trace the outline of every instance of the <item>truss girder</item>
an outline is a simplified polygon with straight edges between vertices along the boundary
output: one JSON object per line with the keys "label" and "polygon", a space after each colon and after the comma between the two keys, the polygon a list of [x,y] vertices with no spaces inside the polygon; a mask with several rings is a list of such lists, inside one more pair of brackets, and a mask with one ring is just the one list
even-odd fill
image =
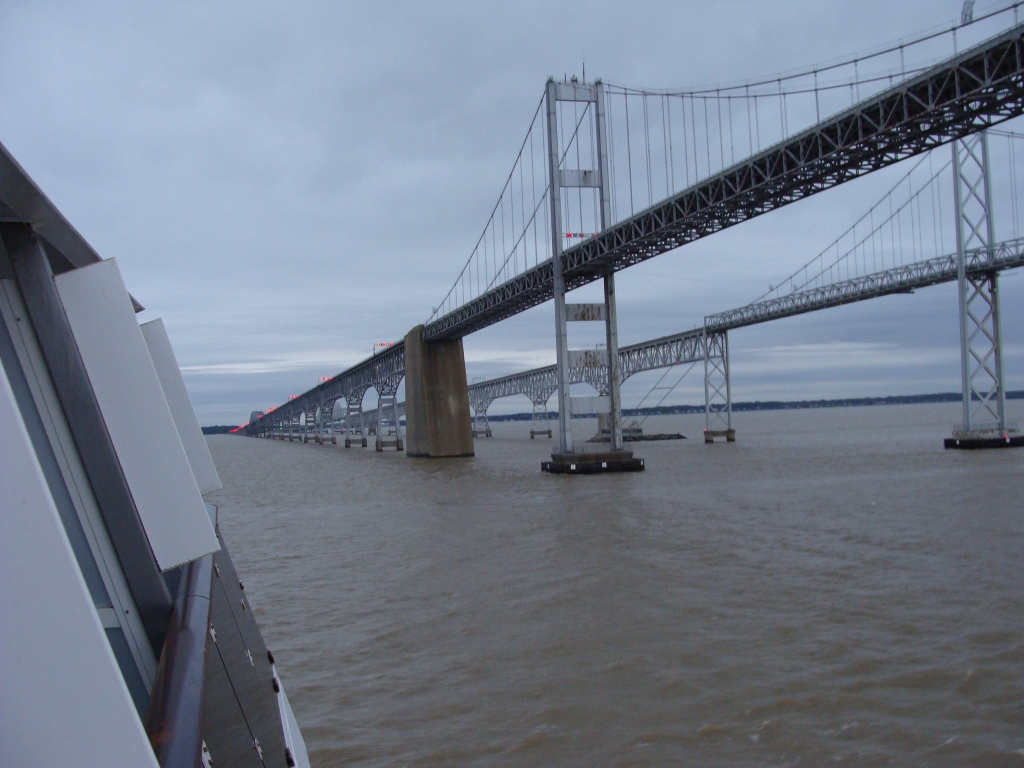
{"label": "truss girder", "polygon": [[[957,280],[957,255],[951,254],[817,288],[767,300],[706,317],[704,327],[620,348],[619,360],[623,380],[637,373],[687,363],[702,361],[704,357],[703,337],[705,329],[712,334],[782,318],[887,295],[909,292],[916,289]],[[544,402],[556,388],[555,366],[548,366],[471,385],[469,398],[485,397],[491,400],[516,395],[533,397],[532,392],[548,392]],[[967,252],[967,274],[978,283],[991,273],[1024,266],[1024,238],[998,243],[993,249],[979,248]],[[590,382],[594,372],[587,368],[570,369],[571,383]]]}
{"label": "truss girder", "polygon": [[[817,288],[799,291],[705,317],[705,325],[710,330],[728,330],[891,294],[904,293],[932,285],[957,280],[957,256],[955,253],[835,283]],[[979,277],[994,271],[1024,266],[1024,238],[999,243],[994,249],[978,248],[966,252],[968,276]]]}
{"label": "truss girder", "polygon": [[[614,272],[778,208],[1024,113],[1024,56],[1022,24],[863,101],[643,211],[564,251],[561,268],[568,291]],[[459,338],[546,301],[553,297],[553,271],[550,259],[425,326],[424,339]]]}
{"label": "truss girder", "polygon": [[284,425],[293,414],[300,413],[311,407],[322,406],[326,403],[341,399],[351,402],[351,394],[358,393],[361,400],[362,394],[370,387],[393,379],[397,376],[399,383],[404,375],[404,342],[398,342],[381,354],[375,355],[340,373],[328,381],[279,406],[259,420],[260,424]]}

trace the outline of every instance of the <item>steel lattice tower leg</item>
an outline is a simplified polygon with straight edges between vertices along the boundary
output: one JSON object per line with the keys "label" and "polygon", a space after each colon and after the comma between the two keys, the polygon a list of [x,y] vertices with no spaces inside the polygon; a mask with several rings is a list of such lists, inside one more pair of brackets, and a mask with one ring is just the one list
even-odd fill
{"label": "steel lattice tower leg", "polygon": [[[363,447],[367,447],[367,439],[362,406],[362,400],[365,393],[365,388],[360,388],[349,393],[346,397],[345,437],[344,446],[348,449],[355,441]],[[359,434],[358,439],[353,439],[353,434]]]}
{"label": "steel lattice tower leg", "polygon": [[[395,447],[399,452],[404,448],[400,430],[397,393],[401,382],[401,376],[393,376],[374,384],[378,394],[378,399],[375,450],[379,452],[386,447]],[[395,438],[390,440],[390,427],[385,428],[386,412],[391,411]]]}
{"label": "steel lattice tower leg", "polygon": [[953,142],[954,196],[956,213],[957,257],[963,408],[963,428],[954,432],[954,439],[982,439],[1006,434],[1005,405],[998,283],[997,271],[973,275],[967,273],[968,252],[987,250],[990,262],[995,239],[991,200],[991,185],[987,134],[983,132]]}
{"label": "steel lattice tower leg", "polygon": [[705,443],[713,442],[715,437],[725,437],[728,442],[735,442],[735,432],[731,424],[731,388],[729,368],[727,331],[711,332],[705,330],[703,339],[704,355],[704,376],[706,427],[704,431]]}
{"label": "steel lattice tower leg", "polygon": [[487,413],[488,408],[492,401],[485,399],[478,399],[470,403],[473,411],[472,428],[474,438],[477,437],[491,437],[492,433],[489,424]]}
{"label": "steel lattice tower leg", "polygon": [[542,390],[537,392],[534,392],[529,395],[532,405],[531,425],[530,432],[530,438],[534,439],[539,436],[545,436],[551,438],[552,434],[547,403],[552,393],[550,390]]}

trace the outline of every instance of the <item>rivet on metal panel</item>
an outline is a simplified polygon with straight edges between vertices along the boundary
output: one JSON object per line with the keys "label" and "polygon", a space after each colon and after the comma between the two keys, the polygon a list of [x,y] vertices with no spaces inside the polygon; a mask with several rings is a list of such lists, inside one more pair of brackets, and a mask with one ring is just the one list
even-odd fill
{"label": "rivet on metal panel", "polygon": [[209,632],[212,641],[216,644],[217,642],[217,637],[215,629],[211,624]]}
{"label": "rivet on metal panel", "polygon": [[279,682],[275,676],[272,680],[272,686],[275,693],[280,693],[280,686]]}
{"label": "rivet on metal panel", "polygon": [[268,648],[267,655],[269,663],[274,664],[275,662],[274,655]]}
{"label": "rivet on metal panel", "polygon": [[244,585],[240,580],[239,583],[239,588],[244,591]]}
{"label": "rivet on metal panel", "polygon": [[216,563],[215,565],[214,563],[214,570],[216,574],[216,575],[219,579],[221,575],[219,568]]}
{"label": "rivet on metal panel", "polygon": [[262,748],[261,747],[258,740],[254,738],[254,748],[260,760],[264,759],[263,758]]}
{"label": "rivet on metal panel", "polygon": [[243,599],[239,601],[241,602],[240,603],[243,611],[247,610],[247,608],[244,599]]}
{"label": "rivet on metal panel", "polygon": [[250,652],[247,648],[246,652],[246,656],[250,664],[250,666],[254,666],[254,660]]}

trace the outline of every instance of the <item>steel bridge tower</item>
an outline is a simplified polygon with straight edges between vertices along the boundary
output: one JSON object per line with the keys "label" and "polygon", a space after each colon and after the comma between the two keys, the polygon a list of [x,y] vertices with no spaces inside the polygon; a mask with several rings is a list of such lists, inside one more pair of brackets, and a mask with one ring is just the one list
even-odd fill
{"label": "steel bridge tower", "polygon": [[[614,273],[610,268],[603,277],[604,299],[602,303],[568,304],[565,297],[567,291],[562,264],[564,225],[562,206],[562,189],[595,188],[598,196],[598,231],[604,231],[612,222],[605,112],[604,89],[600,81],[590,84],[579,82],[574,77],[571,83],[560,83],[551,78],[547,81],[546,102],[554,306],[555,310],[556,364],[559,422],[559,450],[552,453],[553,461],[542,465],[546,470],[560,472],[634,470],[643,468],[642,461],[633,459],[631,452],[623,451],[622,441],[620,382]],[[597,167],[590,169],[570,169],[562,167],[558,126],[558,106],[560,102],[583,103],[590,113],[596,142]],[[610,432],[610,450],[603,455],[603,459],[583,469],[587,456],[576,448],[572,434],[572,415],[575,409],[582,413],[595,412],[606,417]],[[569,322],[604,322],[606,343],[604,350],[569,350],[567,326]],[[586,380],[602,383],[597,396],[575,397],[570,396],[570,369],[592,369]]]}
{"label": "steel bridge tower", "polygon": [[1001,337],[1002,333],[997,270],[971,275],[967,270],[968,252],[975,248],[988,251],[990,263],[994,263],[992,252],[995,243],[987,132],[981,132],[952,143],[957,247],[957,269],[963,409],[962,429],[955,430],[947,446],[962,447],[985,444],[976,441],[1010,441],[1005,416],[1005,399]]}

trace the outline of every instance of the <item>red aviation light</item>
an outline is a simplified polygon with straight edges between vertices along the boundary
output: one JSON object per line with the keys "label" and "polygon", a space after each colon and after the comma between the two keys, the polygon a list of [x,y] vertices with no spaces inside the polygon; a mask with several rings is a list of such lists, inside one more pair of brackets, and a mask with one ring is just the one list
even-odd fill
{"label": "red aviation light", "polygon": [[300,396],[296,394],[290,394],[288,397],[289,401],[290,400],[296,399]]}

